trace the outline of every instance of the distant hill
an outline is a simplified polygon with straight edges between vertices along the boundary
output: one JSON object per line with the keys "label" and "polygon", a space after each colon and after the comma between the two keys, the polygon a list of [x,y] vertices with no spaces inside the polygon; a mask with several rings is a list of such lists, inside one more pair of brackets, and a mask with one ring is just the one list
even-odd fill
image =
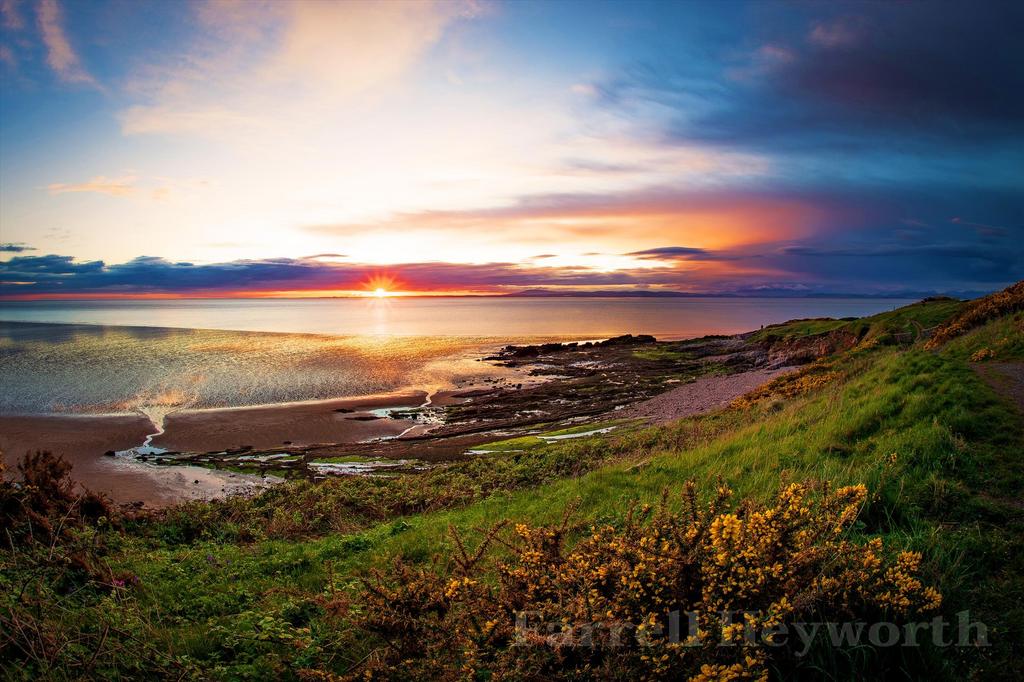
{"label": "distant hill", "polygon": [[530,289],[503,295],[507,297],[554,298],[570,297],[574,298],[581,297],[591,298],[600,297],[629,297],[652,298],[697,297],[706,297],[706,295],[672,291],[658,290],[605,290],[583,291],[558,291],[547,289]]}
{"label": "distant hill", "polygon": [[[892,299],[913,299],[934,298],[934,292],[898,292],[883,294],[864,294],[850,293],[810,292],[787,289],[761,289],[737,292],[715,293],[697,293],[662,290],[639,289],[623,290],[562,291],[549,289],[528,289],[517,292],[499,295],[503,297],[542,298],[710,298],[865,298]],[[954,292],[958,298],[972,298],[988,292]]]}

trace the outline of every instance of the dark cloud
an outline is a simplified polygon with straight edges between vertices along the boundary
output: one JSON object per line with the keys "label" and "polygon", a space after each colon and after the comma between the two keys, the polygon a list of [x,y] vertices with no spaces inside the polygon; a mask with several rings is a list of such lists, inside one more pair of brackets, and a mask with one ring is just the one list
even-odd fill
{"label": "dark cloud", "polygon": [[[667,284],[675,281],[669,273],[659,273],[645,280],[638,272],[624,271],[605,273],[571,268],[529,267],[514,263],[459,264],[434,262],[400,264],[386,267],[361,264],[337,264],[308,259],[285,259],[245,260],[212,264],[195,264],[142,256],[122,264],[106,264],[100,261],[76,263],[68,256],[47,255],[36,257],[19,257],[0,264],[0,295],[69,294],[118,294],[250,292],[290,290],[361,290],[370,279],[383,273],[395,280],[398,286],[411,290],[498,290],[509,287],[536,285],[568,286],[637,285],[644,283]],[[33,282],[15,285],[1,282]]]}
{"label": "dark cloud", "polygon": [[872,285],[884,287],[913,285],[916,289],[993,289],[1024,278],[1024,259],[1020,250],[1004,248],[995,244],[955,242],[913,243],[890,241],[876,243],[837,244],[833,242],[783,247],[768,259],[776,266],[792,274],[794,278],[809,281],[841,281],[853,291]]}
{"label": "dark cloud", "polygon": [[866,117],[909,128],[933,127],[952,135],[963,135],[967,124],[971,131],[989,135],[1020,134],[1024,115],[1024,46],[1019,39],[1024,20],[1022,3],[991,0],[981,4],[950,2],[863,3],[849,7],[855,14],[818,22],[810,32],[808,44],[788,68],[783,68],[771,84],[781,86],[783,95],[821,103],[842,121]]}
{"label": "dark cloud", "polygon": [[701,259],[710,255],[708,251],[700,248],[675,246],[648,249],[628,253],[624,255],[657,260],[686,259]]}
{"label": "dark cloud", "polygon": [[309,258],[245,260],[211,264],[196,264],[143,256],[123,264],[106,264],[100,261],[78,262],[64,255],[22,256],[0,263],[0,296],[148,294],[212,295],[240,292],[282,291],[363,290],[373,278],[384,275],[394,280],[397,288],[413,291],[461,290],[506,292],[528,287],[650,287],[690,292],[759,295],[773,293],[890,293],[895,290],[937,293],[994,290],[1024,277],[1024,262],[1019,251],[988,242],[959,242],[905,243],[892,237],[900,228],[874,232],[870,241],[818,241],[714,251],[680,246],[646,249],[629,255],[679,263],[679,267],[643,268],[603,272],[577,267],[549,267],[500,262],[479,264],[428,262],[383,266],[327,262]]}
{"label": "dark cloud", "polygon": [[568,171],[579,171],[598,174],[607,174],[611,175],[629,173],[642,172],[647,170],[643,165],[639,164],[609,163],[591,159],[569,159],[563,163]]}
{"label": "dark cloud", "polygon": [[15,275],[22,279],[29,278],[57,280],[61,278],[83,276],[102,270],[104,265],[102,261],[95,261],[75,262],[74,257],[55,255],[51,254],[42,256],[21,256],[15,257],[0,265],[0,274],[8,279]]}
{"label": "dark cloud", "polygon": [[950,222],[972,229],[979,235],[983,237],[1006,237],[1011,231],[1009,228],[1000,226],[990,225],[982,223],[973,222],[957,217],[953,217]]}
{"label": "dark cloud", "polygon": [[0,252],[21,253],[23,252],[37,250],[33,247],[30,247],[23,243],[0,243]]}
{"label": "dark cloud", "polygon": [[992,0],[983,3],[937,2],[754,4],[750,8],[759,29],[727,41],[704,61],[676,60],[669,54],[624,69],[595,86],[599,103],[628,115],[649,102],[674,112],[662,126],[665,140],[772,152],[815,151],[948,153],[955,149],[983,150],[994,144],[1018,162],[1024,130],[1024,41],[1019,38],[1024,21],[1024,3]]}

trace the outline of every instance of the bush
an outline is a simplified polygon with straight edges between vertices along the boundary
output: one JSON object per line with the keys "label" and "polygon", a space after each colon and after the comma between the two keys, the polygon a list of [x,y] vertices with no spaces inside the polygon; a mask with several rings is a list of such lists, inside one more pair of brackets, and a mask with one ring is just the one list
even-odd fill
{"label": "bush", "polygon": [[838,371],[830,371],[831,363],[819,361],[802,370],[789,374],[785,374],[774,379],[760,387],[737,398],[731,403],[731,407],[738,409],[747,409],[763,401],[793,398],[812,392],[834,382],[842,375]]}
{"label": "bush", "polygon": [[[863,485],[814,492],[809,485],[789,484],[768,507],[745,502],[729,509],[730,491],[721,484],[712,502],[701,505],[692,482],[686,488],[681,512],[672,511],[666,500],[654,510],[648,506],[632,511],[621,524],[596,527],[573,548],[566,547],[567,526],[540,528],[517,525],[509,538],[501,526],[492,528],[474,553],[455,535],[454,571],[448,575],[436,569],[415,569],[402,563],[366,581],[358,624],[387,643],[351,674],[392,679],[680,679],[762,679],[771,666],[792,656],[790,645],[780,643],[778,629],[797,622],[900,619],[937,610],[942,597],[917,577],[922,555],[907,551],[887,560],[880,538],[859,545],[846,537],[867,495]],[[496,544],[508,550],[496,567],[497,580],[482,566]],[[687,614],[692,613],[697,629],[691,631]]]}
{"label": "bush", "polygon": [[1024,310],[1024,281],[1020,281],[1001,291],[980,298],[972,302],[961,312],[938,328],[933,336],[925,345],[925,349],[937,349],[950,340],[984,324],[988,321],[1015,312]]}
{"label": "bush", "polygon": [[75,484],[70,476],[71,465],[60,457],[56,457],[49,452],[37,452],[25,456],[18,466],[20,481],[8,476],[0,463],[0,527],[6,531],[0,540],[8,549],[35,543],[53,543],[83,524],[94,525],[100,518],[110,518],[112,511],[109,501],[102,495],[86,491],[80,494],[74,491]]}

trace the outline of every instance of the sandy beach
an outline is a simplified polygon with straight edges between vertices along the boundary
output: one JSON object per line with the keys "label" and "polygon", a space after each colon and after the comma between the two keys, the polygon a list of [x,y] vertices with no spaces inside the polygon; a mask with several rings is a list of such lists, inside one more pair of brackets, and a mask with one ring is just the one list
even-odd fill
{"label": "sandy beach", "polygon": [[[259,478],[195,467],[171,467],[151,465],[126,458],[105,456],[105,452],[124,450],[141,445],[146,437],[157,430],[149,418],[141,415],[65,415],[28,416],[0,415],[0,445],[5,463],[11,471],[26,452],[45,449],[62,456],[73,464],[72,476],[84,487],[103,493],[118,503],[144,502],[148,506],[163,506],[185,498],[217,497],[260,486]],[[298,446],[320,443],[352,443],[375,438],[397,436],[414,425],[410,421],[373,417],[371,410],[387,407],[416,407],[426,401],[426,391],[412,391],[352,398],[254,407],[182,411],[167,415],[163,434],[153,439],[152,445],[170,450],[202,452],[242,447],[267,448],[291,444]]]}
{"label": "sandy beach", "polygon": [[89,467],[87,462],[102,457],[106,451],[126,449],[141,444],[145,437],[154,431],[151,421],[143,415],[112,416],[108,415],[58,415],[22,416],[0,415],[0,449],[4,454],[4,461],[10,468],[27,453],[36,450],[49,451],[63,456],[75,464],[76,477],[82,477]]}
{"label": "sandy beach", "polygon": [[49,451],[62,456],[73,465],[72,476],[83,487],[105,494],[117,503],[141,502],[151,507],[166,506],[189,497],[210,497],[227,493],[221,480],[223,473],[195,467],[168,469],[104,455],[106,451],[126,449],[138,445],[154,429],[149,419],[141,415],[117,416],[100,415],[96,416],[0,416],[0,446],[4,463],[12,472],[25,453],[36,450]]}

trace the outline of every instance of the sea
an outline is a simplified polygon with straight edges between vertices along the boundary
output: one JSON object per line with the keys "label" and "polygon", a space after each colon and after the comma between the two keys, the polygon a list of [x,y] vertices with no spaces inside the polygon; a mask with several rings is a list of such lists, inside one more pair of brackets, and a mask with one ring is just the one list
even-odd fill
{"label": "sea", "polygon": [[432,390],[470,385],[502,374],[503,370],[479,359],[505,344],[598,339],[629,333],[676,339],[715,334],[735,334],[796,318],[865,316],[905,305],[910,300],[857,298],[591,298],[399,297],[383,298],[123,300],[111,301],[0,301],[0,414],[127,413],[158,407],[166,410],[257,405],[377,394],[412,388]]}

